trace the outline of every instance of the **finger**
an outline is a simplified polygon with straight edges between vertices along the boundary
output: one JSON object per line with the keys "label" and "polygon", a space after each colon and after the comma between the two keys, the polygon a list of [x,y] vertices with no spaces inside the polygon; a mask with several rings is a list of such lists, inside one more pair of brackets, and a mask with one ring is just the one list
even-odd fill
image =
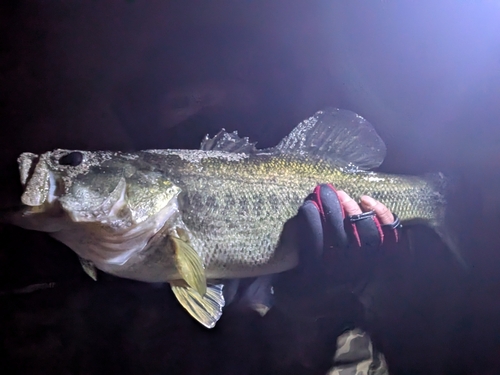
{"label": "finger", "polygon": [[339,200],[344,208],[344,210],[347,216],[357,215],[362,213],[362,211],[360,207],[357,202],[352,199],[349,195],[343,191],[337,191],[337,193]]}
{"label": "finger", "polygon": [[[313,201],[308,200],[299,208],[298,215],[299,225],[303,228],[301,231],[301,240],[303,244],[302,248],[310,248],[315,257],[321,254],[323,249],[323,230],[321,216],[317,204]],[[308,254],[309,258],[310,254]]]}
{"label": "finger", "polygon": [[315,189],[315,191],[319,196],[319,200],[322,211],[322,215],[326,229],[324,234],[325,242],[327,248],[345,248],[348,244],[348,239],[344,227],[344,220],[346,213],[335,189],[331,184],[322,184]]}
{"label": "finger", "polygon": [[381,242],[381,234],[380,225],[374,216],[363,218],[364,219],[353,218],[353,216],[362,214],[363,212],[357,202],[355,201],[343,191],[339,191],[338,194],[341,202],[350,221],[350,225],[347,226],[346,229],[351,240],[353,242],[360,248],[365,248],[370,249],[378,247]]}
{"label": "finger", "polygon": [[382,225],[388,224],[392,224],[395,220],[394,216],[390,210],[386,206],[380,202],[368,196],[361,196],[361,206],[367,211],[374,211],[379,220]]}

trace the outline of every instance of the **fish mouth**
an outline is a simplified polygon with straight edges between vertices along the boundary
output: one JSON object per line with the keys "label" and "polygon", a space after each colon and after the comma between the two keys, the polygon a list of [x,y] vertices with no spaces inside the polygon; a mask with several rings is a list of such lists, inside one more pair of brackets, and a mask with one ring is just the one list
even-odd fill
{"label": "fish mouth", "polygon": [[21,182],[24,187],[24,191],[21,197],[21,202],[26,206],[31,207],[31,211],[37,212],[46,210],[46,205],[52,203],[56,198],[57,183],[56,178],[49,168],[47,162],[48,154],[37,155],[30,153],[22,153],[18,160]]}

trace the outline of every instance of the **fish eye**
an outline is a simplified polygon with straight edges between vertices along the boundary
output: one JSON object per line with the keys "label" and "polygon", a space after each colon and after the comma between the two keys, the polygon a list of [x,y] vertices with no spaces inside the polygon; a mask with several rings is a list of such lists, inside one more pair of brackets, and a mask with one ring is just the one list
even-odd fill
{"label": "fish eye", "polygon": [[83,155],[81,152],[75,151],[67,154],[63,156],[59,159],[59,163],[60,165],[69,166],[73,166],[73,167],[77,166],[81,164],[83,160]]}

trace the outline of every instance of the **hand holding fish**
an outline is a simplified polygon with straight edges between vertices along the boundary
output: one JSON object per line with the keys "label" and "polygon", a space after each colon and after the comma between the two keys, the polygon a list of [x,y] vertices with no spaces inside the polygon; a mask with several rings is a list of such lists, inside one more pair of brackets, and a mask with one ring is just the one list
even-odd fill
{"label": "hand holding fish", "polygon": [[345,191],[338,191],[330,184],[323,184],[317,186],[309,196],[299,210],[299,216],[303,216],[303,220],[306,227],[306,231],[311,238],[307,241],[313,248],[313,252],[318,255],[323,253],[324,248],[337,249],[343,249],[349,247],[355,247],[367,250],[375,250],[386,241],[398,242],[399,238],[400,220],[383,204],[368,196],[361,196],[361,208]]}
{"label": "hand holding fish", "polygon": [[380,202],[368,196],[360,196],[360,205],[343,190],[338,191],[330,184],[321,184],[307,197],[294,220],[294,227],[301,232],[301,260],[298,268],[282,274],[275,281],[275,293],[278,304],[288,310],[292,309],[300,315],[316,316],[328,313],[325,309],[325,293],[330,294],[336,290],[352,289],[370,273],[370,268],[373,264],[373,257],[380,255],[386,246],[396,246],[400,239],[402,226],[398,217]]}

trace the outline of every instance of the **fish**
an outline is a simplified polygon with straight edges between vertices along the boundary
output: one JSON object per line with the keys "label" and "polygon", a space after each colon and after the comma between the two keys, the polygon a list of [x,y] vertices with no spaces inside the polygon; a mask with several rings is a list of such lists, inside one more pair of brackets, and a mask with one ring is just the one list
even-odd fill
{"label": "fish", "polygon": [[[383,203],[398,215],[403,224],[422,223],[435,229],[450,246],[454,246],[445,224],[447,178],[441,173],[418,176],[385,174],[372,171],[383,163],[387,148],[370,122],[352,111],[327,107],[301,122],[276,147],[260,149],[247,138],[240,138],[237,132],[228,133],[223,129],[213,137],[205,136],[199,150],[155,149],[136,152],[92,151],[58,149],[38,155],[26,151],[18,159],[20,176],[24,191],[21,197],[22,209],[10,218],[10,222],[27,229],[45,232],[66,245],[79,256],[83,268],[93,279],[97,279],[97,270],[119,277],[151,283],[169,283],[176,298],[191,316],[207,328],[213,328],[221,316],[225,304],[224,287],[234,280],[246,278],[264,278],[266,283],[249,289],[255,294],[272,293],[272,283],[268,277],[297,267],[299,260],[299,231],[290,230],[289,224],[306,198],[319,183],[330,183],[357,199],[362,195],[369,195]],[[256,303],[259,311],[267,312],[267,305]]]}

